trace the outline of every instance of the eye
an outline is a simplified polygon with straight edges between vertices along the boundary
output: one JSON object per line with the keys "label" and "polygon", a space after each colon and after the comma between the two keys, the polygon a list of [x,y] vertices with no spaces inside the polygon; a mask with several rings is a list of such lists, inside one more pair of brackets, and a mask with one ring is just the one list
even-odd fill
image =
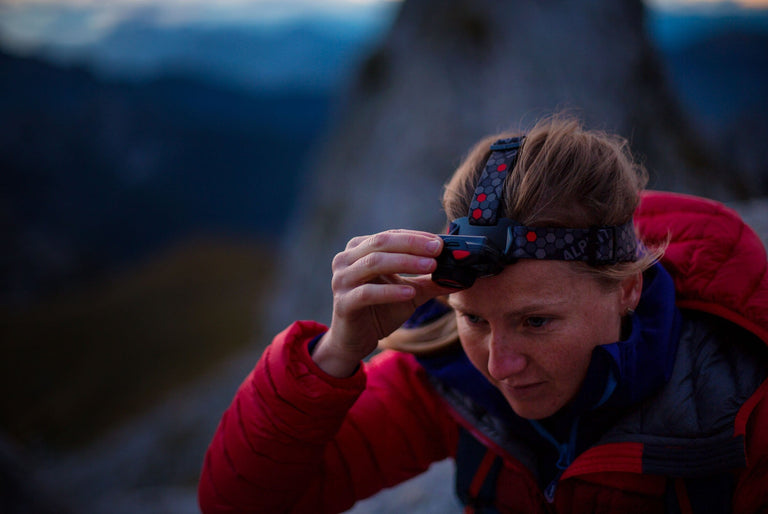
{"label": "eye", "polygon": [[525,323],[528,326],[534,328],[541,328],[545,326],[549,322],[549,318],[535,316],[526,318]]}
{"label": "eye", "polygon": [[462,314],[462,316],[468,324],[474,325],[478,325],[484,322],[484,320],[480,317],[472,314],[468,314],[464,313],[466,314]]}

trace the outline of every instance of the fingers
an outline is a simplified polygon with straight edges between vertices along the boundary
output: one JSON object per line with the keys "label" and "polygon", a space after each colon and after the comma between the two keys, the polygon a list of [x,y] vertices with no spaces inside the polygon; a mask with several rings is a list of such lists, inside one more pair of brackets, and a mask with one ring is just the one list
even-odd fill
{"label": "fingers", "polygon": [[378,340],[390,333],[411,316],[417,305],[427,300],[429,295],[436,296],[446,292],[431,281],[429,275],[437,266],[436,258],[442,249],[442,239],[434,234],[408,230],[394,230],[351,239],[346,249],[335,257],[332,264],[333,272],[332,287],[334,299],[334,311],[323,351],[337,361],[341,360],[348,363],[369,354],[376,347]]}
{"label": "fingers", "polygon": [[356,237],[349,241],[346,250],[336,257],[342,257],[342,263],[348,264],[357,260],[367,254],[379,252],[396,253],[407,253],[416,255],[437,256],[442,248],[442,240],[434,234],[419,231],[407,230],[392,230],[371,235]]}
{"label": "fingers", "polygon": [[431,273],[436,265],[435,257],[439,255],[442,244],[441,239],[435,235],[423,232],[401,230],[384,232],[370,236],[355,238],[349,242],[346,250],[335,257],[332,266],[334,277],[332,286],[334,290],[342,290],[373,281],[378,282],[399,282],[394,277],[400,274],[420,274]]}
{"label": "fingers", "polygon": [[413,286],[415,291],[415,295],[413,299],[414,304],[418,306],[433,298],[446,295],[457,292],[457,289],[450,287],[442,286],[432,280],[430,275],[422,275],[424,276],[412,277],[408,277],[403,283]]}
{"label": "fingers", "polygon": [[405,302],[413,299],[416,293],[415,288],[409,285],[395,284],[379,284],[367,283],[355,288],[351,289],[344,294],[337,294],[334,309],[336,314],[342,317],[349,316],[364,307],[369,307],[386,304]]}
{"label": "fingers", "polygon": [[367,255],[348,266],[335,272],[332,284],[333,290],[342,290],[370,282],[383,283],[398,283],[402,281],[398,275],[403,274],[422,274],[431,273],[436,266],[436,259],[427,257],[421,257],[404,254],[373,253]]}

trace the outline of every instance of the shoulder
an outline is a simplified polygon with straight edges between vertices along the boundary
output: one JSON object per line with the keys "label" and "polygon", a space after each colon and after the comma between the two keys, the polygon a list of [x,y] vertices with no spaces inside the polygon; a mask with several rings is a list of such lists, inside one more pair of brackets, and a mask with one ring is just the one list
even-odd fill
{"label": "shoulder", "polygon": [[768,348],[753,334],[737,325],[719,317],[696,311],[683,311],[683,325],[673,374],[662,399],[680,420],[690,423],[686,430],[700,430],[705,432],[732,431],[739,410],[757,390],[768,375]]}
{"label": "shoulder", "polygon": [[688,280],[696,280],[692,275],[718,272],[725,266],[732,267],[739,266],[745,277],[730,277],[737,281],[732,288],[742,284],[752,284],[751,280],[766,275],[766,251],[759,237],[741,218],[736,211],[716,201],[693,196],[672,193],[648,192],[643,195],[641,203],[635,214],[635,222],[641,238],[647,243],[668,243],[667,249],[662,259],[668,270]]}
{"label": "shoulder", "polygon": [[719,397],[724,402],[731,402],[739,406],[753,394],[768,374],[768,347],[754,334],[738,325],[721,318],[703,312],[683,310],[683,324],[672,383],[677,387],[686,382],[698,403],[705,405]]}
{"label": "shoulder", "polygon": [[736,435],[744,435],[747,465],[747,469],[742,475],[737,487],[734,497],[734,512],[755,512],[768,505],[768,449],[768,379],[742,408],[737,419]]}
{"label": "shoulder", "polygon": [[681,440],[700,439],[728,439],[732,437],[742,408],[757,392],[768,375],[768,349],[755,335],[732,323],[705,313],[694,311],[683,311],[683,321],[675,363],[670,379],[658,393],[641,404],[622,421],[623,430],[655,439],[661,437]]}
{"label": "shoulder", "polygon": [[678,307],[711,313],[731,321],[751,331],[768,344],[768,261],[765,248],[757,235],[740,217],[735,211],[718,202],[698,197],[673,193],[647,192],[635,214],[636,227],[645,244],[668,244],[661,262],[674,278]]}

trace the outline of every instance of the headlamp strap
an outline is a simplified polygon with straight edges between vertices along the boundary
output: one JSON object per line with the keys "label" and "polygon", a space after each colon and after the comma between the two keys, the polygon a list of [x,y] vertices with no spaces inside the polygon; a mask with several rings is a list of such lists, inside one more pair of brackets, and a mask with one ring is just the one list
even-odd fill
{"label": "headlamp strap", "polygon": [[451,224],[449,234],[469,236],[485,236],[504,256],[509,263],[519,259],[539,259],[573,261],[583,261],[595,266],[636,260],[637,243],[632,219],[622,225],[585,228],[545,227],[527,227],[513,220],[499,216],[506,177],[515,165],[524,136],[498,140],[490,146],[491,152],[476,187],[467,218],[456,220]]}
{"label": "headlamp strap", "polygon": [[512,221],[508,229],[507,242],[504,252],[506,257],[511,260],[524,258],[572,261],[584,261],[594,266],[636,261],[637,245],[633,221],[631,220],[619,226],[592,227],[587,229],[550,227],[527,227]]}
{"label": "headlamp strap", "polygon": [[487,226],[496,224],[498,219],[500,203],[502,199],[506,176],[514,167],[524,136],[498,140],[490,146],[491,153],[479,180],[469,209],[468,218],[470,224]]}

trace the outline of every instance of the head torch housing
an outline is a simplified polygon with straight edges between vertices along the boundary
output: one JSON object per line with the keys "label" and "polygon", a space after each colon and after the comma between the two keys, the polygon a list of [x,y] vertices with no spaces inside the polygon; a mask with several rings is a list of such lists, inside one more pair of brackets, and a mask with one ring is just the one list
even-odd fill
{"label": "head torch housing", "polygon": [[508,218],[498,216],[501,208],[504,182],[507,173],[514,165],[523,138],[512,138],[498,141],[491,146],[491,153],[479,181],[467,216],[451,222],[447,235],[440,236],[444,242],[443,250],[437,259],[437,267],[431,279],[441,285],[458,289],[471,287],[477,278],[495,275],[501,272],[505,266],[513,263],[522,258],[571,261],[582,261],[594,266],[636,261],[637,245],[632,219],[621,225],[584,228],[544,227],[528,227]]}
{"label": "head torch housing", "polygon": [[480,236],[445,235],[441,236],[444,242],[443,250],[437,259],[438,265],[432,276],[432,280],[443,286],[457,288],[469,288],[478,277],[492,276],[501,272],[505,264],[504,256],[486,237]]}
{"label": "head torch housing", "polygon": [[451,223],[449,234],[440,236],[444,242],[443,250],[437,259],[438,266],[431,276],[434,281],[447,287],[462,288],[471,287],[477,278],[495,275],[501,272],[506,265],[512,264],[519,259],[535,259],[585,262],[593,266],[607,265],[636,260],[637,244],[632,220],[622,225],[586,228],[538,227],[527,227],[508,218],[500,218],[496,225],[488,226],[471,225],[467,218],[460,218]]}

